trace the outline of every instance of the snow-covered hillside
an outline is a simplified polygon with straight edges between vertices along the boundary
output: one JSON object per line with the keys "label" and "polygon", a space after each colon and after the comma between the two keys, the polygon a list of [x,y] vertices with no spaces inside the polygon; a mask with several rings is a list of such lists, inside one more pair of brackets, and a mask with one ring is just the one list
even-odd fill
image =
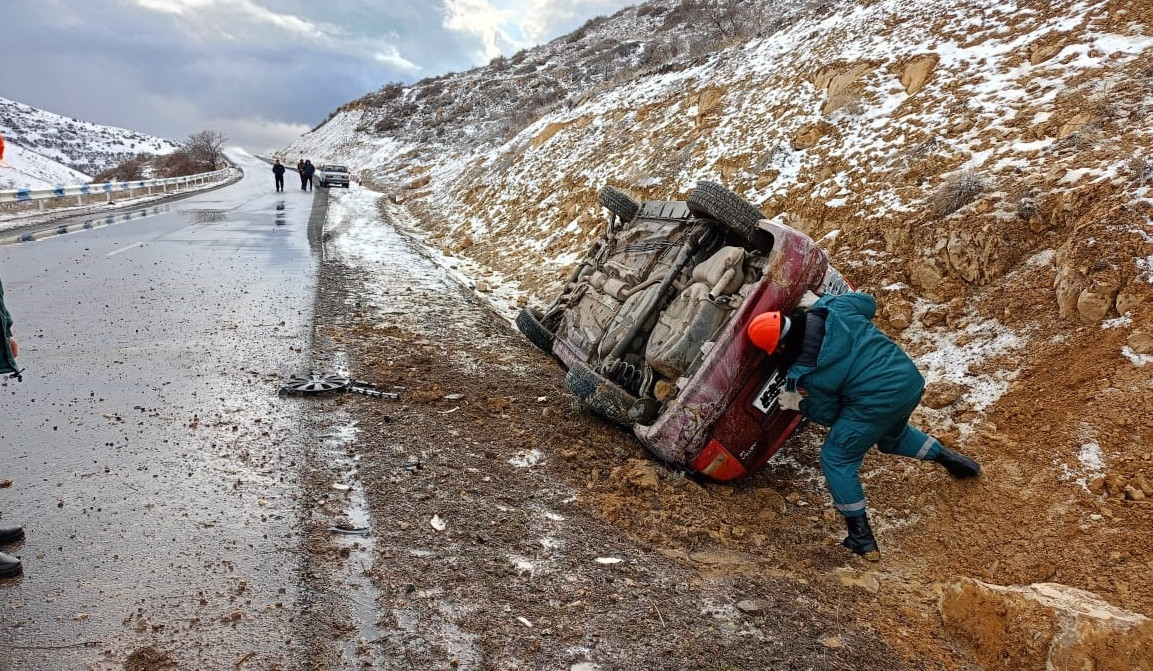
{"label": "snow-covered hillside", "polygon": [[895,606],[915,601],[897,585],[914,573],[934,585],[960,573],[1005,585],[1051,579],[1097,591],[1129,608],[1153,614],[1153,585],[1140,577],[1148,550],[1149,508],[1139,485],[1153,479],[1153,402],[1148,375],[1153,352],[1153,4],[1118,0],[881,0],[803,4],[794,14],[771,1],[756,3],[768,17],[750,37],[710,54],[693,46],[711,23],[699,14],[673,19],[686,8],[728,5],[651,0],[552,43],[480,69],[403,86],[391,85],[346,106],[284,151],[285,156],[344,162],[387,197],[379,205],[393,218],[418,226],[426,242],[483,270],[476,283],[519,288],[523,303],[547,306],[577,259],[605,229],[597,192],[606,183],[630,191],[639,199],[683,199],[699,179],[720,180],[762,210],[819,240],[850,280],[879,299],[877,322],[915,356],[931,386],[915,420],[989,466],[981,489],[966,494],[908,485],[908,474],[879,468],[868,477],[894,491],[893,514],[925,516],[900,537],[907,551],[934,567],[888,566],[881,597],[893,585]]}
{"label": "snow-covered hillside", "polygon": [[6,140],[6,147],[4,157],[8,167],[0,169],[0,190],[16,188],[30,188],[34,189],[47,188],[57,185],[66,185],[83,184],[90,181],[91,177]]}
{"label": "snow-covered hillside", "polygon": [[[6,160],[22,173],[6,169],[0,170],[0,188],[25,187],[39,188],[62,183],[81,183],[89,181],[90,177],[77,180],[73,175],[77,173],[90,176],[117,165],[127,158],[143,153],[165,155],[180,148],[180,143],[121,128],[82,121],[36,108],[0,97],[0,132],[7,142]],[[50,163],[56,163],[75,172],[62,173]],[[11,159],[19,155],[20,166]]]}

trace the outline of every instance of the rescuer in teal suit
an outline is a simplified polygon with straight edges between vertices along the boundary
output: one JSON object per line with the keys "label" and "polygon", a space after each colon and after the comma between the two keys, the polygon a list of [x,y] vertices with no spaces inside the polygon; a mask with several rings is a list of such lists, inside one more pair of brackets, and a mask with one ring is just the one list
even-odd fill
{"label": "rescuer in teal suit", "polygon": [[978,463],[943,446],[939,441],[907,423],[924,392],[924,379],[909,356],[872,323],[876,310],[876,300],[869,294],[852,292],[840,295],[826,295],[818,299],[810,293],[802,303],[809,310],[796,312],[789,318],[776,311],[759,314],[748,326],[748,335],[756,345],[771,353],[780,349],[792,361],[787,370],[785,388],[778,401],[783,409],[797,410],[807,418],[830,429],[820,452],[820,463],[835,506],[847,522],[848,535],[842,545],[873,562],[879,558],[878,548],[867,518],[865,497],[858,473],[866,453],[875,443],[882,452],[941,463],[954,478],[971,478],[981,474]]}
{"label": "rescuer in teal suit", "polygon": [[[15,360],[18,353],[18,343],[11,333],[12,318],[6,309],[4,303],[4,296],[2,283],[0,283],[0,375],[11,375],[19,379],[19,371]],[[16,557],[0,552],[0,579],[10,578],[22,574],[22,562]],[[23,527],[1,527],[0,532],[0,547],[23,539],[25,534]]]}

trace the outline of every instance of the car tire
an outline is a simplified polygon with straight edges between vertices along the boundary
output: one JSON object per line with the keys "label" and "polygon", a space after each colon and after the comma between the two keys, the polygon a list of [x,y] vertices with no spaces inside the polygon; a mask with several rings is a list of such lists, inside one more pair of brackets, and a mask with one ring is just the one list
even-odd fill
{"label": "car tire", "polygon": [[631,426],[637,422],[630,414],[630,410],[637,402],[637,398],[597,373],[587,365],[577,361],[569,370],[565,378],[566,387],[588,407],[600,416],[624,426]]}
{"label": "car tire", "polygon": [[518,314],[515,321],[518,329],[531,342],[542,350],[550,354],[552,353],[552,344],[556,336],[544,326],[534,312],[528,308],[522,308]]}
{"label": "car tire", "polygon": [[598,200],[600,204],[618,216],[622,222],[632,221],[640,209],[639,203],[627,193],[610,185],[604,185],[598,193]]}
{"label": "car tire", "polygon": [[687,206],[694,215],[715,220],[742,238],[746,242],[753,240],[755,234],[757,221],[766,218],[764,214],[741,196],[720,184],[708,181],[700,181],[687,198]]}

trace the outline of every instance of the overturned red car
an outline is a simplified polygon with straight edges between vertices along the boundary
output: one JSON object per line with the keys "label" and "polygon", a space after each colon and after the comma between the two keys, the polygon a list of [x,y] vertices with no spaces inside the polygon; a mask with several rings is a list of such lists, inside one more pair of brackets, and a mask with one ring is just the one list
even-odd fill
{"label": "overturned red car", "polygon": [[841,293],[851,288],[829,263],[826,254],[806,234],[767,218],[754,206],[718,183],[702,181],[684,201],[638,201],[622,190],[606,185],[598,194],[599,201],[610,213],[607,231],[573,272],[557,299],[546,310],[522,309],[517,318],[518,329],[532,342],[555,357],[567,370],[565,385],[595,413],[629,428],[654,456],[669,464],[724,482],[761,468],[799,425],[801,415],[776,404],[784,377],[775,358],[754,346],[744,332],[754,316],[769,310],[792,311],[806,290],[818,293]]}

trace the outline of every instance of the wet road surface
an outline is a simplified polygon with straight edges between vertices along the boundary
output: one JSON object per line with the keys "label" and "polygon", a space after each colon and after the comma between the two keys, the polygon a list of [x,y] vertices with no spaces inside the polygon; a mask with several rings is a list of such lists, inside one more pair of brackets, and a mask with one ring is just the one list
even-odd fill
{"label": "wet road surface", "polygon": [[0,271],[20,348],[25,381],[0,385],[0,486],[0,525],[25,524],[27,541],[4,550],[24,559],[24,577],[0,582],[0,668],[25,669],[121,669],[127,661],[164,663],[165,657],[185,668],[291,669],[305,653],[299,632],[306,625],[302,600],[297,470],[306,441],[301,402],[276,395],[282,380],[307,366],[317,263],[307,235],[314,194],[290,188],[276,194],[268,165],[247,156],[233,156],[249,175],[234,185],[159,207],[143,216],[65,235],[0,246]]}

